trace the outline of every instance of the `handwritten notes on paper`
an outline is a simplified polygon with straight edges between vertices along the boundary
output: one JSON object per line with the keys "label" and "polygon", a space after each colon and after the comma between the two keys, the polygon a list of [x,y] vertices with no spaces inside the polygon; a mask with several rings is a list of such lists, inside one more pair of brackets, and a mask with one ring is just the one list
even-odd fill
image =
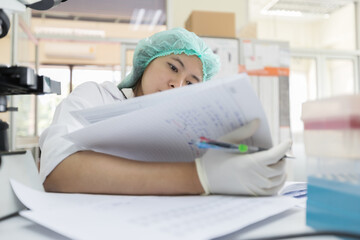
{"label": "handwritten notes on paper", "polygon": [[[66,138],[78,145],[87,149],[136,160],[149,161],[192,161],[203,154],[203,151],[192,145],[201,136],[216,139],[256,118],[260,119],[261,124],[258,131],[243,143],[264,148],[269,148],[273,145],[266,117],[260,102],[250,84],[246,73],[226,78],[195,85],[131,99],[107,106],[84,110],[74,114],[84,122],[93,123],[79,130],[69,134]],[[127,112],[119,113],[119,109],[126,109]]]}

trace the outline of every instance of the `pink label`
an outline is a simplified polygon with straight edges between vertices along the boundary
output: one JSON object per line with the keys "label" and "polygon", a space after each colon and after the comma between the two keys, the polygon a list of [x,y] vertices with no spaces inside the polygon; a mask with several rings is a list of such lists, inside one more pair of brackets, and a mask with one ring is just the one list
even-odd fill
{"label": "pink label", "polygon": [[347,118],[337,119],[324,119],[318,120],[304,121],[304,128],[307,130],[314,129],[312,130],[319,129],[360,129],[360,116],[351,116]]}

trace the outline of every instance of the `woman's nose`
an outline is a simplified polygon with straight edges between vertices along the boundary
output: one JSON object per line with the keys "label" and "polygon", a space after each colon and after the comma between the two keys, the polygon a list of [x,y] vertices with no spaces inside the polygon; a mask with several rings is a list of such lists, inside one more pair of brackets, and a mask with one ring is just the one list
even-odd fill
{"label": "woman's nose", "polygon": [[170,89],[171,88],[175,88],[182,87],[184,85],[185,81],[184,79],[180,78],[176,79],[174,79],[169,82]]}

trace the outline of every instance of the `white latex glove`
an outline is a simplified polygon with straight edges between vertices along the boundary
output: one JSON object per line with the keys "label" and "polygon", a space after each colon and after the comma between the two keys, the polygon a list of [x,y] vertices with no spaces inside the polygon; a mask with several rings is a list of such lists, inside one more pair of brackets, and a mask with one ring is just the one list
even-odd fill
{"label": "white latex glove", "polygon": [[[286,179],[284,154],[291,148],[291,141],[286,141],[268,150],[250,154],[241,154],[224,152],[217,150],[208,150],[202,157],[195,160],[198,176],[206,194],[225,194],[248,195],[273,195],[282,187]],[[238,143],[242,140],[247,138],[254,134],[259,125],[259,121],[256,120],[244,126],[219,139],[219,140],[234,143]]]}

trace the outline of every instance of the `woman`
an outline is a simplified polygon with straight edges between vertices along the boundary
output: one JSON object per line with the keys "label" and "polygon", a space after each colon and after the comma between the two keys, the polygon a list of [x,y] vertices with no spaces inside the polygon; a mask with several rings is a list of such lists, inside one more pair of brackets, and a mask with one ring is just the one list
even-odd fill
{"label": "woman", "polygon": [[[81,148],[62,138],[66,134],[82,127],[70,114],[71,111],[122,101],[128,98],[141,96],[205,81],[211,78],[219,70],[219,60],[205,44],[202,40],[193,33],[181,28],[177,28],[158,33],[139,42],[134,54],[133,68],[131,72],[118,87],[109,82],[98,84],[91,82],[80,85],[57,107],[52,124],[40,137],[40,146],[42,153],[40,165],[40,173],[46,190],[57,192],[97,193],[108,194],[135,194],[168,195],[191,194],[208,194],[212,193],[229,194],[264,195],[274,194],[283,185],[285,178],[283,156],[290,146],[289,142],[280,145],[269,150],[254,154],[240,155],[209,151],[201,158],[191,162],[158,162],[142,162],[108,155]],[[222,140],[236,142],[250,136],[257,130],[258,122],[254,122],[225,136]],[[133,88],[130,94],[125,92],[123,88]]]}

